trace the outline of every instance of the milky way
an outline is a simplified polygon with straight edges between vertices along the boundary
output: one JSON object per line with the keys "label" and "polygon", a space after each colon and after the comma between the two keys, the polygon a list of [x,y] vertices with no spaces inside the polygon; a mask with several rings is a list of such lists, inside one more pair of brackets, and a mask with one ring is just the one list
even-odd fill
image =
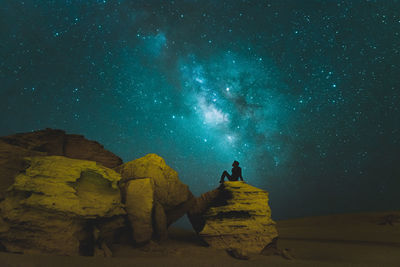
{"label": "milky way", "polygon": [[97,141],[127,161],[155,152],[165,158],[168,164],[179,172],[180,178],[197,195],[216,187],[223,169],[230,170],[233,160],[239,160],[246,182],[269,191],[273,217],[278,218],[357,211],[398,209],[400,181],[400,1],[386,1],[296,1],[148,1],[7,1],[0,2],[0,71],[1,117],[0,134],[4,135],[47,128],[61,128],[70,133],[78,133]]}

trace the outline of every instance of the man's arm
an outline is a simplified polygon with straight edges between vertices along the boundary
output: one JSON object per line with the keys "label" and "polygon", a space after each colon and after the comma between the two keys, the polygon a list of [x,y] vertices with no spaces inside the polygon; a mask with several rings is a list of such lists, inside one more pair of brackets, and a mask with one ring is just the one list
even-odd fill
{"label": "man's arm", "polygon": [[240,167],[239,170],[239,176],[240,180],[244,181],[242,176],[242,172]]}

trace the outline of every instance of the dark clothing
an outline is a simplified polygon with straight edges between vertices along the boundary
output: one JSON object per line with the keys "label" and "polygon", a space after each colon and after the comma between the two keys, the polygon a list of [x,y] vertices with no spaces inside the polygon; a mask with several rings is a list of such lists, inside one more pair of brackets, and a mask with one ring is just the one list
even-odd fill
{"label": "dark clothing", "polygon": [[221,181],[219,182],[223,182],[225,177],[227,177],[229,181],[238,181],[240,179],[242,181],[243,181],[241,169],[239,166],[235,166],[237,167],[232,168],[232,175],[231,175],[226,171],[225,170],[221,176]]}

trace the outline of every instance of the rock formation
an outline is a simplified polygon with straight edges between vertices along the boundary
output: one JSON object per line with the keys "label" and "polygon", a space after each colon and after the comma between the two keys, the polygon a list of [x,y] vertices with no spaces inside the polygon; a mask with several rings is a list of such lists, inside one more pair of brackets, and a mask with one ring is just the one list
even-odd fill
{"label": "rock formation", "polygon": [[126,202],[125,202],[127,214],[132,227],[132,232],[133,238],[136,242],[141,243],[149,240],[152,238],[153,230],[153,216],[152,216],[154,201],[154,187],[150,178],[143,178],[145,179],[130,180],[126,185]]}
{"label": "rock formation", "polygon": [[[136,242],[142,242],[149,241],[152,236],[158,239],[162,239],[166,237],[167,227],[186,213],[191,204],[194,199],[192,194],[189,190],[187,185],[183,184],[179,179],[177,172],[170,167],[165,163],[164,159],[155,154],[149,154],[144,157],[126,163],[114,169],[121,174],[122,179],[120,184],[123,192],[123,198],[125,199],[127,212],[132,224],[133,237]],[[140,217],[140,220],[134,219]]]}
{"label": "rock formation", "polygon": [[278,235],[274,222],[271,218],[271,212],[268,203],[268,192],[249,185],[241,181],[234,182],[225,182],[219,188],[204,194],[200,197],[195,199],[195,203],[188,213],[188,216],[194,228],[201,238],[212,247],[223,249],[230,251],[238,251],[245,255],[247,253],[260,253],[264,247],[271,243]]}
{"label": "rock formation", "polygon": [[15,176],[22,170],[26,167],[25,164],[24,157],[35,156],[45,156],[47,153],[36,151],[31,151],[21,147],[9,144],[5,142],[0,139],[0,202],[4,197],[6,189],[13,184]]}
{"label": "rock formation", "polygon": [[102,145],[95,141],[88,140],[83,135],[67,134],[61,130],[47,128],[47,129],[38,131],[23,133],[2,137],[0,137],[0,140],[11,145],[23,148],[32,151],[44,152],[48,155],[58,155],[73,158],[95,161],[109,168],[113,168],[122,164],[122,160],[110,151],[104,149]]}
{"label": "rock formation", "polygon": [[0,200],[2,199],[5,191],[14,181],[15,176],[25,167],[23,158],[33,156],[57,155],[72,158],[96,161],[109,168],[113,168],[123,163],[120,158],[109,151],[105,150],[103,146],[97,142],[88,140],[80,135],[67,134],[61,130],[46,129],[39,131],[16,134],[4,137],[0,137]]}
{"label": "rock formation", "polygon": [[[154,239],[161,240],[167,238],[167,227],[188,212],[189,218],[194,228],[203,239],[213,247],[226,249],[230,254],[241,259],[248,259],[247,253],[261,252],[277,235],[275,224],[270,217],[270,209],[268,205],[268,193],[243,182],[226,182],[217,189],[204,194],[199,198],[195,199],[187,186],[180,181],[177,172],[167,165],[163,159],[154,153],[121,165],[121,159],[105,149],[98,142],[90,141],[79,135],[70,135],[60,130],[47,129],[42,131],[0,137],[0,247],[12,252],[25,253],[48,253],[62,255],[101,255],[110,256],[111,252],[107,245],[116,241],[118,232],[125,236],[131,236],[137,244],[142,244]],[[131,225],[127,229],[126,220]]]}
{"label": "rock formation", "polygon": [[92,161],[72,159],[60,156],[44,156],[26,158],[26,169],[16,177],[15,181],[8,190],[4,200],[0,204],[0,239],[3,246],[10,252],[35,253],[50,253],[62,255],[93,255],[96,250],[101,249],[108,253],[103,240],[99,241],[99,229],[108,229],[101,224],[117,216],[125,214],[121,200],[120,191],[118,187],[120,175],[114,171]]}

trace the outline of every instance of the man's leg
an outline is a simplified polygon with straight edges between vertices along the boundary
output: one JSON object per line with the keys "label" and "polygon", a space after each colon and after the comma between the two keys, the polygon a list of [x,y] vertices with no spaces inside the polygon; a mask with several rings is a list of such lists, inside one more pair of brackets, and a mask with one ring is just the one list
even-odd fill
{"label": "man's leg", "polygon": [[230,179],[231,181],[231,175],[225,170],[221,176],[221,178],[220,183],[224,182],[224,178],[227,177],[229,181]]}

